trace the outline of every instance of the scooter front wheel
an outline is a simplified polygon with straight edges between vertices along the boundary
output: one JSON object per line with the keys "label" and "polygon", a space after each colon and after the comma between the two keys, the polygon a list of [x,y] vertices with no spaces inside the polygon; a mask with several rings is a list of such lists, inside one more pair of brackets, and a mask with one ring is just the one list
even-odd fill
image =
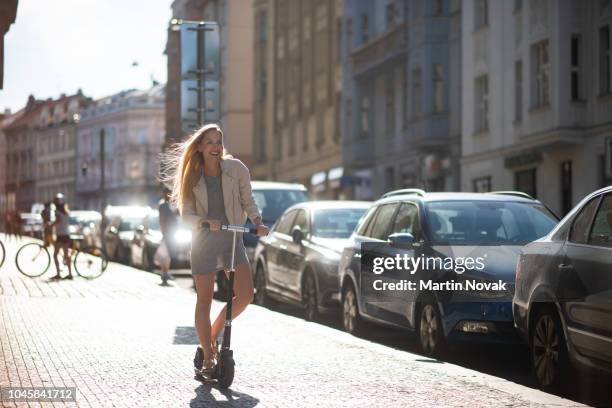
{"label": "scooter front wheel", "polygon": [[221,357],[218,363],[216,373],[216,377],[218,384],[221,389],[225,389],[231,386],[234,378],[235,364],[233,357],[229,356],[224,356],[226,357]]}

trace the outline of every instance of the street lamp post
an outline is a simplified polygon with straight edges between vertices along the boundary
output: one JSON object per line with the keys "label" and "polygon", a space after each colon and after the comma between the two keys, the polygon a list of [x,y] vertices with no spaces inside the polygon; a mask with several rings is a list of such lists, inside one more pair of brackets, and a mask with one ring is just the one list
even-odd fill
{"label": "street lamp post", "polygon": [[101,178],[100,183],[101,205],[101,212],[102,216],[101,229],[100,233],[101,235],[101,242],[104,243],[104,232],[106,225],[105,218],[104,214],[106,205],[105,177],[105,131],[103,127],[100,131],[100,162]]}

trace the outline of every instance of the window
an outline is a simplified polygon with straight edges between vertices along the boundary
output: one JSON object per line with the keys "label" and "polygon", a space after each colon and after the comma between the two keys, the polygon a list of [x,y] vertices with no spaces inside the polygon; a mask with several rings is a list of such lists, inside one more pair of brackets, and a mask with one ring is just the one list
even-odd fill
{"label": "window", "polygon": [[412,115],[415,116],[421,114],[422,110],[422,74],[420,68],[417,68],[412,71],[412,86],[413,92]]}
{"label": "window", "polygon": [[352,48],[352,41],[353,41],[352,37],[352,33],[353,29],[352,27],[353,21],[352,23],[352,18],[347,18],[345,23],[346,37],[346,49],[348,54]]}
{"label": "window", "polygon": [[418,210],[415,204],[409,203],[402,203],[397,213],[393,226],[391,233],[409,233],[413,235],[417,240],[420,235],[420,228],[418,216]]}
{"label": "window", "polygon": [[491,176],[484,176],[486,177],[482,177],[474,179],[473,180],[473,191],[477,193],[484,193],[492,191],[492,189]]}
{"label": "window", "polygon": [[571,42],[571,100],[576,101],[582,99],[581,80],[580,65],[582,48],[581,39],[581,35],[572,35]]}
{"label": "window", "polygon": [[403,129],[406,129],[408,125],[408,81],[406,69],[403,67],[401,71],[401,79],[402,105],[401,109],[402,125]]}
{"label": "window", "polygon": [[388,191],[393,190],[395,187],[395,168],[391,166],[390,166],[385,169],[385,190]]}
{"label": "window", "polygon": [[514,0],[514,11],[520,11],[522,8],[522,0]]}
{"label": "window", "polygon": [[549,43],[547,39],[533,46],[532,49],[534,79],[533,96],[533,107],[541,107],[549,104],[550,97],[549,92],[550,67],[549,60]]}
{"label": "window", "polygon": [[600,197],[596,197],[590,201],[587,205],[583,207],[579,214],[574,219],[570,233],[569,241],[576,243],[586,243],[589,235],[589,231],[593,217],[597,207]]}
{"label": "window", "polygon": [[397,206],[396,204],[389,204],[380,206],[377,212],[375,220],[371,228],[367,228],[370,230],[368,236],[375,239],[385,240],[388,238],[390,227],[391,222]]}
{"label": "window", "polygon": [[596,215],[591,232],[589,236],[589,244],[600,246],[608,247],[612,248],[612,195],[606,195],[604,198]]}
{"label": "window", "polygon": [[293,224],[293,221],[297,213],[297,210],[295,210],[287,213],[282,216],[278,222],[274,232],[290,235],[291,228]]}
{"label": "window", "polygon": [[361,17],[361,24],[360,28],[361,34],[361,43],[365,43],[365,42],[369,41],[369,22],[368,15],[366,14],[362,14]]}
{"label": "window", "polygon": [[442,14],[443,12],[443,0],[434,0],[433,5],[433,14],[434,16],[438,16]]}
{"label": "window", "polygon": [[521,60],[515,62],[515,121],[519,123],[522,119],[523,104],[522,103],[523,95],[522,90],[523,86],[523,82],[522,78],[523,76],[522,72],[523,68],[523,65]]}
{"label": "window", "polygon": [[317,210],[313,215],[313,225],[312,234],[318,237],[329,238],[349,238],[357,224],[365,212],[364,208],[344,208],[340,209]]}
{"label": "window", "polygon": [[369,131],[369,109],[370,105],[369,102],[369,98],[366,96],[362,96],[361,101],[361,134],[363,135],[367,135]]}
{"label": "window", "polygon": [[572,208],[572,161],[565,161],[561,163],[561,198],[562,214],[564,215],[568,213]]}
{"label": "window", "polygon": [[611,67],[610,58],[611,60],[610,51],[610,25],[605,26],[600,28],[599,42],[600,54],[600,94],[604,95],[611,93]]}
{"label": "window", "polygon": [[536,183],[536,168],[532,169],[521,171],[515,173],[515,190],[520,191],[526,193],[535,198],[537,196]]}
{"label": "window", "polygon": [[345,125],[345,133],[348,138],[352,138],[353,117],[352,110],[352,100],[351,98],[347,98],[345,102],[345,116],[346,120]]}
{"label": "window", "polygon": [[474,19],[474,30],[477,30],[488,25],[488,0],[475,0],[474,5],[474,10],[475,14]]}
{"label": "window", "polygon": [[261,11],[258,16],[259,41],[263,42],[267,42],[267,15],[266,11]]}
{"label": "window", "polygon": [[444,108],[444,87],[443,72],[443,68],[441,64],[433,64],[433,75],[434,109],[434,113],[439,113],[443,112]]}
{"label": "window", "polygon": [[475,114],[475,130],[477,133],[487,131],[489,127],[488,118],[488,76],[484,75],[476,79],[475,84],[476,107]]}
{"label": "window", "polygon": [[388,30],[392,28],[395,24],[396,19],[395,0],[393,0],[387,4],[386,9],[386,29]]}
{"label": "window", "polygon": [[356,228],[356,232],[357,234],[362,236],[366,235],[366,232],[372,223],[371,221],[375,218],[376,212],[376,207],[372,207],[362,219],[358,226]]}
{"label": "window", "polygon": [[260,101],[265,101],[267,96],[267,72],[265,71],[261,71],[260,76],[259,97]]}
{"label": "window", "polygon": [[395,130],[395,103],[394,80],[392,73],[386,76],[385,106],[385,123],[386,133],[387,137],[393,137]]}

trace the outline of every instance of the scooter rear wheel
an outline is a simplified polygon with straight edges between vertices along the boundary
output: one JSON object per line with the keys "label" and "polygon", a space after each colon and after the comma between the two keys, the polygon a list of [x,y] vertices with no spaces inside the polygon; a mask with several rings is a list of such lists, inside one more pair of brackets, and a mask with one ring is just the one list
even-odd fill
{"label": "scooter rear wheel", "polygon": [[235,365],[234,359],[230,356],[221,357],[218,363],[217,368],[216,377],[218,384],[221,389],[225,389],[231,386],[233,382],[234,377]]}

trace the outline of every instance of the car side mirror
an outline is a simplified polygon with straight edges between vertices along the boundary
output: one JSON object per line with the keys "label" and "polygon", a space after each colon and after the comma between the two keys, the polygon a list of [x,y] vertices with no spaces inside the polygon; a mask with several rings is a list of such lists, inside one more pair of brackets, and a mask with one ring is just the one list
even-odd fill
{"label": "car side mirror", "polygon": [[303,239],[304,239],[304,235],[300,228],[296,226],[293,230],[292,232],[292,236],[293,242],[297,244],[301,244]]}
{"label": "car side mirror", "polygon": [[410,249],[415,245],[416,241],[415,237],[410,233],[395,233],[389,236],[388,240],[389,240],[391,246],[397,248]]}

